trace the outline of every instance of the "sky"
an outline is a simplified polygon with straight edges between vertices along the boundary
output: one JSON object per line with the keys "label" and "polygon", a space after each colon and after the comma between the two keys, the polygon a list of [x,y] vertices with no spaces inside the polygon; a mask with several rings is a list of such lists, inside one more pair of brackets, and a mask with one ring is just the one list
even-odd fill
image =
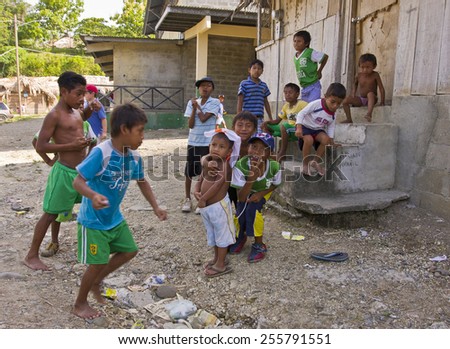
{"label": "sky", "polygon": [[[108,21],[111,16],[118,13],[122,13],[123,4],[123,0],[84,0],[84,12],[81,14],[80,19],[92,17],[103,18]],[[39,0],[26,0],[24,1],[33,5],[37,4]]]}

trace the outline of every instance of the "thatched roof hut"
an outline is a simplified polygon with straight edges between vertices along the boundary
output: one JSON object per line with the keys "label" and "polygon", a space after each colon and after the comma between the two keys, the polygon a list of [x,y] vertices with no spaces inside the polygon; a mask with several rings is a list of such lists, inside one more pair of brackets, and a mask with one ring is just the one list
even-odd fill
{"label": "thatched roof hut", "polygon": [[[29,112],[39,113],[48,111],[57,103],[59,95],[59,88],[57,82],[58,77],[32,77],[20,76],[20,88],[22,99],[22,104],[32,108]],[[13,111],[17,110],[18,104],[18,93],[17,78],[0,78],[0,99],[6,102]],[[93,76],[86,76],[86,79],[89,84],[102,85],[102,90],[108,90],[108,86],[111,86],[111,91],[113,83],[107,77]]]}

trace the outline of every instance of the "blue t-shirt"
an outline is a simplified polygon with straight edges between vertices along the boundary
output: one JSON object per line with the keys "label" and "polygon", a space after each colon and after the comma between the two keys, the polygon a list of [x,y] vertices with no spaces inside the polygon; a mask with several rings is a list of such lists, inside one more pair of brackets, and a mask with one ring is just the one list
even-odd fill
{"label": "blue t-shirt", "polygon": [[92,229],[103,230],[110,230],[122,222],[124,218],[120,210],[120,205],[130,181],[144,179],[144,173],[143,162],[138,152],[129,149],[125,155],[113,148],[111,140],[107,140],[94,148],[83,162],[76,167],[79,174],[86,180],[89,187],[96,192],[105,196],[109,202],[109,207],[98,210],[94,209],[90,199],[83,197],[77,221],[84,226]]}
{"label": "blue t-shirt", "polygon": [[[106,119],[106,113],[104,108],[101,104],[101,109],[98,111],[93,111],[91,115],[87,120],[91,126],[96,136],[97,137],[101,136],[103,132],[102,121],[104,119]],[[84,107],[86,108],[88,104],[87,100],[86,102],[85,100]]]}
{"label": "blue t-shirt", "polygon": [[[194,127],[190,129],[189,134],[188,141],[188,145],[195,146],[209,146],[211,138],[204,136],[204,132],[209,131],[215,129],[216,121],[220,108],[220,101],[216,98],[209,97],[209,99],[202,106],[201,102],[201,98],[198,98],[197,101],[201,109],[204,114],[209,113],[215,114],[203,123],[198,116],[199,110],[197,109],[195,117],[195,122]],[[192,102],[193,101],[189,100],[184,115],[186,117],[190,117],[192,112]]]}
{"label": "blue t-shirt", "polygon": [[248,111],[252,113],[258,117],[264,117],[264,102],[265,98],[271,94],[271,93],[266,83],[260,80],[256,83],[249,77],[245,80],[241,81],[238,91],[238,95],[243,95],[243,111]]}

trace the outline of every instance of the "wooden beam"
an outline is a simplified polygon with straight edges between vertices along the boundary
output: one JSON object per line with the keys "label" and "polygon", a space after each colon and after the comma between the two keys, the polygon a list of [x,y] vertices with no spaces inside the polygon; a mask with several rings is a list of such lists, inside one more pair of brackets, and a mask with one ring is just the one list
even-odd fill
{"label": "wooden beam", "polygon": [[211,29],[211,17],[206,15],[203,19],[194,26],[184,32],[184,40],[188,40],[193,38],[197,36],[197,35],[205,32]]}
{"label": "wooden beam", "polygon": [[247,38],[256,39],[257,33],[256,27],[231,25],[221,24],[213,24],[211,29],[208,31],[208,35],[213,35],[230,37],[243,38]]}
{"label": "wooden beam", "polygon": [[101,65],[101,69],[104,71],[112,71],[113,69],[113,64],[108,64],[110,65]]}
{"label": "wooden beam", "polygon": [[94,58],[95,63],[99,64],[102,63],[106,63],[113,62],[113,55],[108,55],[106,56],[98,57]]}
{"label": "wooden beam", "polygon": [[199,33],[197,36],[196,62],[196,80],[200,79],[205,76],[207,76],[208,53],[208,33]]}
{"label": "wooden beam", "polygon": [[89,53],[104,51],[113,50],[113,43],[109,42],[104,42],[100,43],[88,44],[86,47],[86,52]]}

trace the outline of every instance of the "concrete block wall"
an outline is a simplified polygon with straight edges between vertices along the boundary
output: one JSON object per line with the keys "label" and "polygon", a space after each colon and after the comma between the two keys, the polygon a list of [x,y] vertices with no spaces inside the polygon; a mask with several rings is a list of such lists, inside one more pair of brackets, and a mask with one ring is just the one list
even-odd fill
{"label": "concrete block wall", "polygon": [[[395,112],[393,116],[398,122],[403,121],[400,131],[399,148],[399,156],[401,160],[397,167],[397,186],[411,190],[411,201],[418,206],[427,209],[444,218],[450,219],[450,96],[437,96],[433,97],[406,97],[398,98],[397,102],[393,105]],[[411,113],[402,114],[406,111]]]}

